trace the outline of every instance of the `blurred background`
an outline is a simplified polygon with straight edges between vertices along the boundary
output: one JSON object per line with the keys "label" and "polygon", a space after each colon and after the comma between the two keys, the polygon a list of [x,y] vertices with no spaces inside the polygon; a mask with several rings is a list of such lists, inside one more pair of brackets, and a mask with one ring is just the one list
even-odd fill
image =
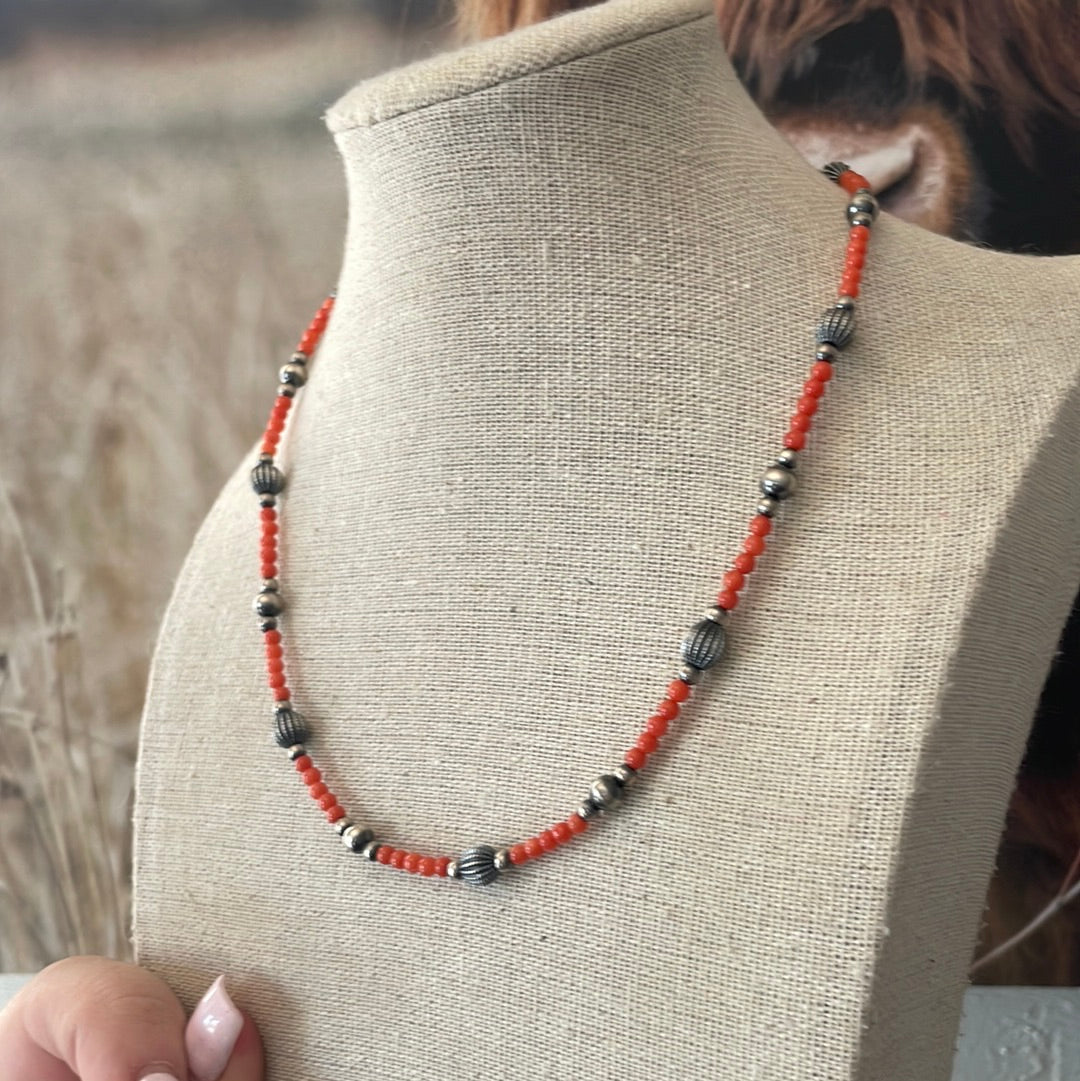
{"label": "blurred background", "polygon": [[336,149],[320,117],[329,105],[359,80],[450,46],[450,5],[421,0],[0,0],[0,371],[0,934],[0,971],[31,972],[68,953],[100,953],[127,960],[131,795],[139,716],[156,629],[191,539],[224,480],[260,434],[273,375],[338,274],[345,229],[345,185]]}

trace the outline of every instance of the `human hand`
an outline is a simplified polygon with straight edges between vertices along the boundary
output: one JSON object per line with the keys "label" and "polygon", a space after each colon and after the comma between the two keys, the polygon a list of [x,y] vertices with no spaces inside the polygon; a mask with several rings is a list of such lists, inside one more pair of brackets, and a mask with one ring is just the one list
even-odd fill
{"label": "human hand", "polygon": [[187,1021],[179,1000],[162,980],[143,968],[95,956],[75,956],[50,965],[26,984],[0,1013],[0,1081],[189,1081],[265,1081],[262,1044],[254,1022],[231,1002],[219,976]]}

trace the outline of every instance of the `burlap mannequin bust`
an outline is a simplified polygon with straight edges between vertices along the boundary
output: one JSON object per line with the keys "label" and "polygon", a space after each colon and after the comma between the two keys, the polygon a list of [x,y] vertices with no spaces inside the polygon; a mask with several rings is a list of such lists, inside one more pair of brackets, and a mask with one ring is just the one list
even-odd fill
{"label": "burlap mannequin bust", "polygon": [[[138,777],[135,938],[139,962],[162,974],[190,1007],[219,971],[261,1027],[275,1081],[474,1078],[946,1081],[995,847],[1034,707],[1080,574],[1080,259],[1022,257],[975,249],[883,216],[874,228],[854,344],[840,359],[798,468],[802,489],[785,506],[732,622],[728,652],[648,765],[628,802],[577,840],[484,888],[408,875],[347,854],[275,744],[255,617],[257,508],[245,459],[199,532],[163,625],[145,715]],[[707,0],[617,0],[393,72],[349,92],[327,116],[347,167],[351,214],[337,307],[285,441],[282,552],[290,686],[313,727],[312,754],[352,816],[392,844],[443,853],[526,838],[575,810],[593,778],[622,759],[675,667],[681,636],[712,598],[742,538],[812,359],[812,326],[834,294],[846,240],[843,192],[809,168],[764,119],[732,75]]]}

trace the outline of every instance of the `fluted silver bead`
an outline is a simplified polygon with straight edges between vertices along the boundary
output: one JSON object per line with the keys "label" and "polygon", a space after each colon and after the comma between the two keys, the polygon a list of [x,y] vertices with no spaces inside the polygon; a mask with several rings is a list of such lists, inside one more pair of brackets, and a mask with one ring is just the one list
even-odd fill
{"label": "fluted silver bead", "polygon": [[854,311],[842,306],[838,304],[824,312],[820,319],[815,335],[817,343],[829,343],[842,350],[850,341],[855,331]]}
{"label": "fluted silver bead", "polygon": [[719,623],[707,618],[694,625],[684,639],[681,648],[683,659],[689,665],[695,668],[704,670],[712,666],[720,657],[724,649],[726,634],[724,627]]}
{"label": "fluted silver bead", "polygon": [[281,614],[284,609],[284,603],[279,592],[262,592],[255,598],[254,607],[256,613],[261,616],[275,617]]}
{"label": "fluted silver bead", "polygon": [[282,385],[291,385],[297,387],[301,387],[306,383],[307,377],[306,365],[292,363],[281,366],[279,373],[279,379]]}
{"label": "fluted silver bead", "polygon": [[275,737],[279,746],[286,747],[305,744],[309,738],[309,733],[302,714],[294,710],[290,706],[280,705],[275,711]]}
{"label": "fluted silver bead", "polygon": [[766,495],[779,500],[789,499],[797,489],[797,481],[794,472],[779,466],[773,466],[766,470],[760,479],[760,489]]}
{"label": "fluted silver bead", "polygon": [[341,833],[342,842],[345,847],[355,852],[361,852],[374,838],[373,830],[351,825]]}
{"label": "fluted silver bead", "polygon": [[622,784],[624,788],[632,784],[637,776],[637,771],[623,762],[612,769],[611,774]]}
{"label": "fluted silver bead", "polygon": [[764,497],[756,504],[756,512],[770,518],[774,517],[779,508],[779,501],[771,497]]}
{"label": "fluted silver bead", "polygon": [[254,491],[261,495],[275,495],[283,490],[285,481],[284,474],[271,462],[260,461],[253,469],[251,473],[251,480]]}
{"label": "fluted silver bead", "polygon": [[623,785],[616,777],[610,774],[605,774],[596,779],[590,787],[588,800],[602,811],[608,811],[616,808],[621,804],[623,797]]}
{"label": "fluted silver bead", "polygon": [[495,866],[495,850],[489,845],[479,845],[470,848],[461,854],[458,859],[458,869],[461,880],[476,885],[487,885],[494,881],[499,875],[499,871]]}
{"label": "fluted silver bead", "polygon": [[496,851],[494,858],[494,865],[497,871],[503,871],[509,869],[513,866],[510,856],[510,851],[509,847],[503,847]]}
{"label": "fluted silver bead", "polygon": [[367,843],[361,850],[362,857],[372,862],[377,861],[377,853],[380,846],[380,842],[373,840]]}
{"label": "fluted silver bead", "polygon": [[849,171],[850,167],[846,162],[836,160],[828,163],[820,169],[828,178],[834,182],[845,172]]}

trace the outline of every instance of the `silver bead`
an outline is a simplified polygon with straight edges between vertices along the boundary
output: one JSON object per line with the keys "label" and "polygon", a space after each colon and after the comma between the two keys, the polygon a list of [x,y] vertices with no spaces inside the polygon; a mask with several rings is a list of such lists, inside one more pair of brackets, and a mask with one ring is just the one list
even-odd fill
{"label": "silver bead", "polygon": [[273,455],[268,453],[261,453],[258,457],[258,463],[273,463]]}
{"label": "silver bead", "polygon": [[849,295],[844,294],[837,297],[833,307],[844,309],[853,312],[856,306],[856,301],[854,297]]}
{"label": "silver bead", "polygon": [[692,686],[697,685],[700,681],[703,674],[701,670],[689,665],[685,665],[679,669],[676,678],[681,680]]}
{"label": "silver bead", "polygon": [[260,624],[260,629],[264,632],[277,629],[277,620],[273,618],[269,618],[263,620]]}
{"label": "silver bead", "polygon": [[716,623],[725,624],[730,620],[730,611],[726,609],[721,608],[717,605],[712,605],[705,610],[704,614],[704,618]]}
{"label": "silver bead", "polygon": [[292,762],[306,753],[306,747],[302,744],[298,743],[287,748],[288,757]]}
{"label": "silver bead", "polygon": [[816,350],[815,357],[818,360],[834,363],[839,354],[839,350],[833,345],[829,343],[819,343]]}
{"label": "silver bead", "polygon": [[255,612],[261,616],[275,617],[281,614],[284,608],[284,604],[279,592],[262,592],[255,598],[254,605]]}
{"label": "silver bead", "polygon": [[682,645],[682,656],[687,664],[699,669],[707,669],[719,659],[725,647],[726,631],[721,624],[710,619],[703,619],[694,626],[684,639]]}
{"label": "silver bead", "polygon": [[470,848],[460,855],[458,862],[459,875],[462,880],[477,885],[487,885],[499,877],[499,871],[495,865],[495,850],[489,845],[479,845]]}
{"label": "silver bead", "polygon": [[286,747],[291,747],[305,744],[310,736],[303,715],[293,709],[290,704],[280,703],[275,710],[275,737],[279,746]]}
{"label": "silver bead", "polygon": [[614,775],[606,774],[596,779],[590,787],[588,800],[602,811],[614,810],[621,804],[623,796],[623,785]]}
{"label": "silver bead", "polygon": [[509,847],[505,847],[496,851],[494,858],[494,867],[500,872],[508,869],[513,866],[510,856],[510,851]]}
{"label": "silver bead", "polygon": [[790,448],[786,448],[780,452],[775,461],[775,465],[785,468],[793,470],[797,467],[798,461],[798,452]]}
{"label": "silver bead", "polygon": [[362,857],[372,862],[377,861],[377,853],[380,846],[379,842],[372,840],[367,843],[361,850]]}
{"label": "silver bead", "polygon": [[266,508],[275,506],[277,502],[276,496],[272,494],[264,494],[260,496],[260,506]]}
{"label": "silver bead", "polygon": [[292,385],[283,383],[278,386],[277,392],[278,396],[292,398],[295,396],[296,388]]}
{"label": "silver bead", "polygon": [[340,836],[344,834],[346,830],[353,826],[352,821],[345,816],[337,821],[334,825],[335,832]]}
{"label": "silver bead", "polygon": [[774,517],[779,508],[779,501],[771,497],[765,497],[756,504],[756,513],[763,515],[770,518]]}
{"label": "silver bead", "polygon": [[873,221],[873,217],[870,213],[858,212],[851,215],[849,207],[849,222],[851,226],[861,226],[870,227]]}
{"label": "silver bead", "polygon": [[792,471],[778,466],[767,468],[760,479],[760,489],[766,495],[780,500],[784,500],[791,497],[797,489],[797,483],[795,475]]}
{"label": "silver bead", "polygon": [[588,820],[597,816],[600,812],[600,808],[598,807],[587,798],[578,809],[576,813],[583,819]]}
{"label": "silver bead", "polygon": [[[879,208],[877,199],[868,188],[860,188],[852,195],[847,208],[847,214],[849,222],[852,226],[863,224],[868,225],[877,217]],[[863,215],[869,218],[869,221],[858,221],[854,220],[857,215]]]}
{"label": "silver bead", "polygon": [[251,480],[254,491],[261,495],[275,495],[283,490],[285,483],[284,473],[270,462],[260,461],[253,469],[251,473]]}
{"label": "silver bead", "polygon": [[842,350],[849,342],[853,336],[855,328],[854,313],[852,309],[842,306],[839,302],[822,315],[815,333],[817,343],[831,344]]}
{"label": "silver bead", "polygon": [[342,843],[352,851],[360,852],[373,840],[374,836],[372,829],[351,825],[342,833]]}
{"label": "silver bead", "polygon": [[279,581],[275,578],[268,578],[263,579],[262,588],[264,592],[279,592],[280,588]]}
{"label": "silver bead", "polygon": [[821,170],[831,181],[836,182],[843,173],[849,171],[850,167],[848,164],[842,161],[832,161],[823,166]]}
{"label": "silver bead", "polygon": [[447,866],[447,877],[453,879],[458,879],[461,877],[459,863],[457,860],[450,860]]}
{"label": "silver bead", "polygon": [[611,774],[622,784],[624,788],[632,784],[637,776],[637,771],[624,763],[621,763],[612,769]]}
{"label": "silver bead", "polygon": [[280,384],[301,387],[306,383],[307,377],[306,365],[290,363],[281,367],[279,374]]}
{"label": "silver bead", "polygon": [[290,358],[290,363],[300,365],[306,364],[309,358],[309,355],[300,351],[295,351]]}

